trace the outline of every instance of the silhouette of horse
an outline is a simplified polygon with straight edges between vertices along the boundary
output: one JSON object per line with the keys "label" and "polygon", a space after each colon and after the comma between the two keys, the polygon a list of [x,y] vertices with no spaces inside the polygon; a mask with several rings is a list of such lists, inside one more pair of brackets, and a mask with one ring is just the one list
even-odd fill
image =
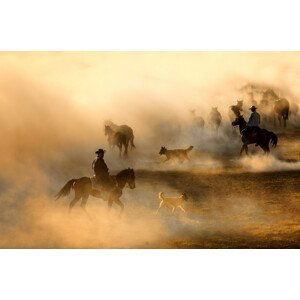
{"label": "silhouette of horse", "polygon": [[120,126],[116,124],[109,120],[105,122],[105,125],[108,126],[116,132],[120,132],[126,135],[126,137],[129,142],[131,149],[136,148],[135,144],[134,143],[134,138],[133,129],[127,125],[120,125]]}
{"label": "silhouette of horse", "polygon": [[200,116],[197,116],[196,114],[196,110],[194,109],[189,111],[191,112],[190,113],[192,118],[193,126],[195,126],[197,128],[203,128],[205,124],[205,123],[204,119]]}
{"label": "silhouette of horse", "polygon": [[276,99],[274,106],[274,111],[276,115],[277,113],[277,118],[279,122],[280,127],[281,125],[281,121],[283,118],[283,126],[286,127],[286,122],[289,118],[289,114],[290,106],[288,100],[284,99],[286,98],[281,98],[277,100]]}
{"label": "silhouette of horse", "polygon": [[108,138],[108,142],[111,149],[112,148],[116,145],[119,149],[119,155],[121,158],[122,154],[122,146],[124,146],[124,154],[123,152],[124,157],[127,157],[128,155],[128,147],[129,141],[124,133],[118,132],[113,131],[110,126],[105,125],[105,136],[109,137]]}
{"label": "silhouette of horse", "polygon": [[277,94],[271,89],[268,89],[263,92],[262,93],[262,98],[259,104],[259,108],[261,113],[262,121],[265,124],[269,124],[270,126],[273,122],[275,126],[275,115],[274,108],[275,100],[276,102],[279,98]]}
{"label": "silhouette of horse", "polygon": [[213,127],[217,132],[219,128],[222,120],[222,117],[220,113],[219,112],[217,107],[212,107],[212,108],[209,114],[208,118],[210,126]]}
{"label": "silhouette of horse", "polygon": [[[57,201],[61,197],[68,196],[72,188],[73,188],[75,192],[75,196],[73,200],[69,203],[69,213],[74,206],[81,198],[81,208],[85,211],[86,204],[89,196],[93,196],[99,198],[103,198],[103,191],[98,190],[93,188],[92,182],[91,178],[87,177],[81,177],[83,178],[69,180],[58,193],[55,197]],[[121,208],[120,214],[122,213],[124,208],[124,204],[120,200],[121,194],[122,196],[122,191],[127,183],[130,189],[135,189],[135,174],[133,169],[128,168],[119,172],[116,176],[111,176],[114,183],[107,190],[108,198],[103,200],[108,200],[108,208],[110,209],[113,203],[118,204]]]}
{"label": "silhouette of horse", "polygon": [[265,129],[259,129],[256,134],[252,134],[248,136],[245,136],[242,131],[247,127],[247,123],[242,115],[240,115],[232,122],[232,126],[239,126],[239,130],[241,134],[241,139],[243,143],[240,153],[240,155],[242,154],[245,149],[245,151],[248,156],[248,145],[251,144],[256,144],[262,148],[265,154],[268,154],[270,151],[269,144],[271,141],[272,147],[276,147],[278,139],[277,135]]}
{"label": "silhouette of horse", "polygon": [[229,119],[231,120],[241,115],[241,111],[243,111],[243,100],[237,100],[237,104],[235,105],[233,105],[229,107],[229,111],[228,116],[229,114]]}

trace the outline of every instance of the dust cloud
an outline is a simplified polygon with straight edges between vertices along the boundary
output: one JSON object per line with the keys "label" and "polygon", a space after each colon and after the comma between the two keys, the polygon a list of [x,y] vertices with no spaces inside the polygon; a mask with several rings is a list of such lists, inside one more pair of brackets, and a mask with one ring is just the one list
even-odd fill
{"label": "dust cloud", "polygon": [[[267,171],[300,170],[299,161],[289,162],[282,160],[280,144],[270,157],[255,156],[248,158],[239,159],[237,155],[240,149],[240,138],[236,129],[232,128],[227,108],[247,96],[241,88],[249,84],[259,87],[274,89],[280,96],[289,99],[294,112],[288,124],[289,129],[296,129],[300,125],[297,108],[300,104],[299,53],[178,52],[1,52],[0,57],[0,122],[1,128],[0,169],[0,232],[2,248],[135,248],[172,247],[170,241],[199,234],[207,235],[225,229],[232,234],[238,223],[242,229],[245,224],[239,220],[229,221],[231,215],[244,214],[238,211],[244,205],[251,214],[259,217],[264,209],[245,196],[243,204],[236,205],[236,196],[229,194],[226,210],[222,209],[222,220],[220,220],[219,203],[213,194],[205,196],[207,187],[199,181],[202,176],[216,175],[241,169],[253,173]],[[122,218],[118,218],[118,206],[108,215],[105,201],[90,197],[87,208],[89,216],[76,207],[70,216],[67,209],[71,196],[55,202],[53,197],[69,179],[93,175],[91,165],[98,147],[107,149],[105,158],[112,175],[129,166],[136,170],[136,190],[125,189],[122,199],[125,204],[125,212]],[[127,124],[134,129],[136,149],[129,153],[129,159],[119,159],[117,150],[109,150],[103,130],[106,120],[111,120],[117,124]],[[155,216],[158,192],[163,191],[167,194],[179,195],[183,190],[190,190],[190,201],[187,205],[191,211],[190,217],[178,215],[175,219],[166,212]],[[191,161],[180,164],[173,162],[162,164],[163,159],[158,153],[162,145],[170,149],[185,148],[194,145],[194,149],[190,154]],[[207,117],[212,107],[217,107],[223,118],[218,133],[209,126]],[[193,124],[190,112],[193,108],[205,121],[205,128],[196,128]],[[176,177],[177,172],[189,177],[190,181]],[[199,191],[195,192],[190,187],[194,181]],[[247,100],[243,115],[249,116]],[[277,128],[279,133],[284,133],[283,129]]]}

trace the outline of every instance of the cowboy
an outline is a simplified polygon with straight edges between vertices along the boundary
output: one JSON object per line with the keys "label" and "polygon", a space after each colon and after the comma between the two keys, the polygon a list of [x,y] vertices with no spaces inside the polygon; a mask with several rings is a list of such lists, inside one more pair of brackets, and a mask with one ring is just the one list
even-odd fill
{"label": "cowboy", "polygon": [[[242,132],[243,135],[247,138],[253,137],[257,135],[257,134],[260,129],[259,127],[260,123],[260,115],[256,111],[257,108],[255,106],[251,106],[250,109],[252,112],[250,116],[249,120],[246,127]],[[257,142],[255,146],[259,145],[257,144]]]}
{"label": "cowboy", "polygon": [[256,112],[256,108],[257,109],[255,106],[251,106],[250,109],[252,111],[251,115],[247,124],[247,126],[252,127],[259,127],[260,123],[260,117],[259,113]]}
{"label": "cowboy", "polygon": [[93,162],[92,167],[94,171],[95,175],[96,181],[101,187],[107,187],[110,183],[109,169],[108,168],[104,160],[104,156],[105,150],[101,149],[99,149],[94,153],[98,155],[97,156],[95,160]]}

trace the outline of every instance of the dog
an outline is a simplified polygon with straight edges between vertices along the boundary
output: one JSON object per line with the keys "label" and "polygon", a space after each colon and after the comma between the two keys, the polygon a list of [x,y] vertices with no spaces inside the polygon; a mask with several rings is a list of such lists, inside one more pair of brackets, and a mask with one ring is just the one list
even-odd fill
{"label": "dog", "polygon": [[178,159],[181,163],[186,160],[190,160],[188,156],[188,154],[193,148],[193,146],[191,146],[186,149],[180,149],[168,150],[166,147],[162,146],[159,153],[161,155],[166,155],[166,160],[163,161],[165,162],[171,159]]}
{"label": "dog", "polygon": [[188,198],[186,194],[184,193],[183,193],[178,197],[164,197],[163,192],[160,192],[158,195],[160,202],[159,206],[156,212],[156,214],[157,214],[162,206],[164,206],[172,208],[172,212],[173,214],[176,208],[180,208],[183,212],[186,212],[184,208],[182,206],[185,200],[186,202]]}

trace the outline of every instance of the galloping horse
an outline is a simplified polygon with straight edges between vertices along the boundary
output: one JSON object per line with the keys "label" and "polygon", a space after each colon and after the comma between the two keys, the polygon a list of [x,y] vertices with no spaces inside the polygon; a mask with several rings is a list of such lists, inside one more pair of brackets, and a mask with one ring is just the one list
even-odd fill
{"label": "galloping horse", "polygon": [[192,123],[194,127],[195,125],[195,128],[203,128],[205,124],[205,123],[204,119],[200,116],[197,116],[196,114],[196,110],[194,109],[192,110],[190,110],[191,117],[192,119]]}
{"label": "galloping horse", "polygon": [[106,120],[105,125],[110,127],[110,128],[116,132],[124,133],[131,147],[131,149],[135,148],[134,142],[134,138],[133,129],[127,125],[120,125],[120,126],[116,124],[111,121],[107,121]]}
{"label": "galloping horse", "polygon": [[[58,193],[56,196],[56,200],[62,197],[69,195],[71,189],[73,188],[75,192],[75,196],[73,200],[69,203],[69,212],[77,202],[82,199],[81,203],[81,207],[85,210],[86,203],[90,195],[99,198],[103,198],[102,192],[100,190],[94,189],[92,183],[91,178],[87,177],[81,177],[83,178],[69,180]],[[121,194],[122,196],[122,191],[127,183],[130,189],[135,189],[135,174],[133,169],[128,168],[119,172],[116,176],[111,176],[114,183],[108,189],[108,198],[103,200],[108,200],[108,204],[109,210],[114,202],[122,208],[120,214],[122,213],[124,208],[124,204],[120,200]]]}
{"label": "galloping horse", "polygon": [[245,149],[245,151],[248,156],[248,145],[251,144],[256,144],[262,148],[265,154],[268,154],[270,151],[269,144],[271,141],[272,147],[276,147],[278,139],[277,135],[265,129],[260,129],[258,130],[256,135],[250,134],[252,135],[248,136],[243,135],[242,131],[247,127],[247,123],[242,115],[240,115],[232,122],[232,126],[239,126],[239,130],[241,134],[242,134],[241,139],[243,143],[240,153],[240,155],[242,154]]}
{"label": "galloping horse", "polygon": [[[279,123],[281,127],[281,119],[283,119],[283,126],[286,127],[286,121],[288,120],[289,116],[289,112],[290,106],[288,100],[285,99],[285,98],[281,98],[277,100],[276,99],[274,106],[274,111],[276,115],[277,113],[277,118],[279,122]],[[274,122],[275,124],[275,120],[274,118]]]}
{"label": "galloping horse", "polygon": [[219,128],[222,120],[222,117],[217,108],[218,107],[212,107],[212,109],[209,114],[208,119],[209,119],[209,123],[217,132]]}
{"label": "galloping horse", "polygon": [[124,133],[120,132],[116,132],[109,126],[105,125],[105,136],[108,136],[108,141],[110,148],[116,146],[119,148],[119,152],[120,158],[122,155],[122,146],[124,146],[124,157],[127,157],[128,155],[128,147],[129,141]]}
{"label": "galloping horse", "polygon": [[241,111],[243,111],[243,100],[237,100],[237,104],[235,105],[233,105],[229,107],[229,111],[228,116],[229,114],[229,119],[232,120],[232,118],[237,117],[241,115]]}

